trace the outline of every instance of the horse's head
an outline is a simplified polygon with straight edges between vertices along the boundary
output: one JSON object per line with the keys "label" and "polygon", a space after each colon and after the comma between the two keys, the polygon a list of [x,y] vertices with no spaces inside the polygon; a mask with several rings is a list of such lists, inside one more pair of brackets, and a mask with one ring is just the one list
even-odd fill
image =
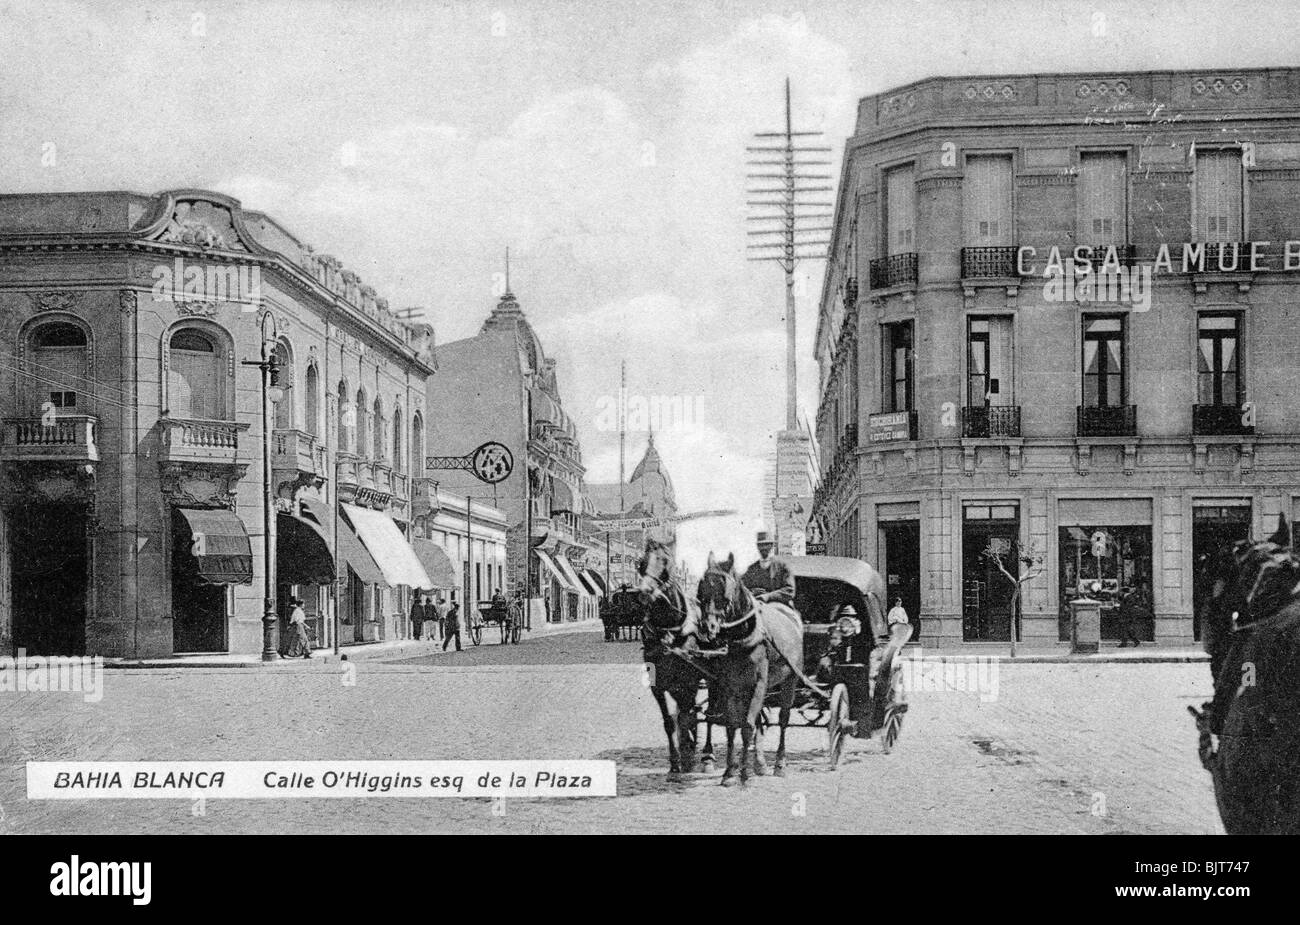
{"label": "horse's head", "polygon": [[733,553],[724,560],[719,560],[710,552],[705,572],[700,580],[697,591],[697,600],[700,610],[699,636],[701,641],[706,644],[716,642],[729,624],[734,622],[744,603],[744,592],[735,569],[735,558]]}
{"label": "horse's head", "polygon": [[1300,560],[1293,554],[1286,519],[1281,516],[1276,534],[1261,542],[1245,540],[1232,543],[1202,557],[1197,564],[1206,589],[1197,618],[1201,627],[1203,647],[1211,657],[1212,672],[1217,676],[1233,626],[1247,624],[1275,612],[1289,600],[1300,579]]}
{"label": "horse's head", "polygon": [[663,594],[664,585],[672,580],[671,568],[672,560],[666,545],[654,539],[647,539],[645,550],[637,565],[637,588],[644,603]]}

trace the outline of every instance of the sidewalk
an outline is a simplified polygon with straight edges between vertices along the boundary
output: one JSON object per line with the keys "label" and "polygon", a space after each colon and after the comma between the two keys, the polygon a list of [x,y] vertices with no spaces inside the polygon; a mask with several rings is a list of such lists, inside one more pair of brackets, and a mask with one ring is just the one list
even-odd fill
{"label": "sidewalk", "polygon": [[1174,648],[1132,647],[1121,649],[1115,646],[1104,647],[1097,654],[1076,654],[1064,649],[1020,649],[1013,659],[1007,647],[969,648],[944,650],[910,645],[904,649],[903,657],[915,660],[919,652],[921,660],[938,659],[953,660],[996,659],[1005,664],[1039,664],[1068,663],[1103,664],[1186,663],[1209,662],[1209,656],[1199,647]]}
{"label": "sidewalk", "polygon": [[[105,669],[213,668],[225,669],[240,668],[287,671],[310,670],[312,666],[335,666],[342,661],[413,658],[439,654],[443,651],[440,641],[402,639],[342,646],[337,656],[331,649],[314,649],[312,658],[278,659],[263,663],[260,653],[240,654],[225,653],[173,656],[151,659],[104,658]],[[555,624],[535,624],[531,631],[524,631],[521,641],[567,633],[597,631],[603,627],[599,619]],[[472,647],[467,634],[462,631],[462,643],[465,648]],[[485,634],[496,631],[493,626],[485,629],[484,645],[488,642]]]}

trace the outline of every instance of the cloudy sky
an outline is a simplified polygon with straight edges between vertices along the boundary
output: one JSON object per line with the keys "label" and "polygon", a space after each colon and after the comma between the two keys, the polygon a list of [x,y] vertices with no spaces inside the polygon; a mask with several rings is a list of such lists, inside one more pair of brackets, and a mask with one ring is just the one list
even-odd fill
{"label": "cloudy sky", "polygon": [[[0,192],[199,187],[222,191],[274,216],[319,251],[335,254],[398,307],[425,306],[442,342],[472,335],[495,300],[505,247],[512,250],[512,286],[559,368],[565,406],[579,423],[590,479],[613,479],[617,472],[617,436],[599,426],[603,398],[615,395],[622,358],[635,395],[689,397],[699,413],[657,437],[685,509],[733,507],[744,515],[683,527],[683,550],[694,559],[709,548],[747,550],[761,510],[762,472],[783,416],[783,289],[777,268],[744,260],[744,145],[750,132],[780,127],[783,79],[792,78],[797,127],[822,130],[837,152],[852,129],[857,98],[923,77],[942,74],[1293,65],[1300,3],[1208,3],[948,2],[603,2],[299,2],[69,3],[0,1]],[[811,418],[817,406],[810,345],[823,266],[811,263],[800,303],[802,408]],[[632,461],[645,445],[639,433],[629,440]]]}

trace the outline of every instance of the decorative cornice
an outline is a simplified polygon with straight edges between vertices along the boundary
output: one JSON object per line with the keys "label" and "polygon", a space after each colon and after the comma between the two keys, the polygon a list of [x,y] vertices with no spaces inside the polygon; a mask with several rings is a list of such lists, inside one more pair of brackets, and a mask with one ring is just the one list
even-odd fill
{"label": "decorative cornice", "polygon": [[1252,169],[1246,172],[1248,177],[1251,181],[1287,181],[1300,179],[1300,168],[1266,168],[1262,169]]}
{"label": "decorative cornice", "polygon": [[1054,173],[1052,174],[1021,174],[1016,177],[1017,186],[1034,187],[1057,186],[1075,186],[1077,178],[1073,173]]}
{"label": "decorative cornice", "polygon": [[944,175],[940,176],[923,176],[916,183],[916,191],[926,191],[941,188],[961,188],[963,181],[963,177],[959,175]]}

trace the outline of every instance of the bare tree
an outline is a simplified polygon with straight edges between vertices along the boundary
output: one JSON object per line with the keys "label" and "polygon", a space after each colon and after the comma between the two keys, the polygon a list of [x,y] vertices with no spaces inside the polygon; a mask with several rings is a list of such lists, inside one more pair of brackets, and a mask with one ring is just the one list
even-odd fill
{"label": "bare tree", "polygon": [[[981,556],[993,563],[1014,588],[1012,600],[1012,623],[1010,635],[1010,657],[1016,657],[1016,622],[1020,612],[1024,586],[1045,571],[1045,553],[1032,542],[1023,545],[1016,541],[999,543],[996,538],[991,538]],[[1010,569],[1013,564],[1017,568],[1014,572]]]}

